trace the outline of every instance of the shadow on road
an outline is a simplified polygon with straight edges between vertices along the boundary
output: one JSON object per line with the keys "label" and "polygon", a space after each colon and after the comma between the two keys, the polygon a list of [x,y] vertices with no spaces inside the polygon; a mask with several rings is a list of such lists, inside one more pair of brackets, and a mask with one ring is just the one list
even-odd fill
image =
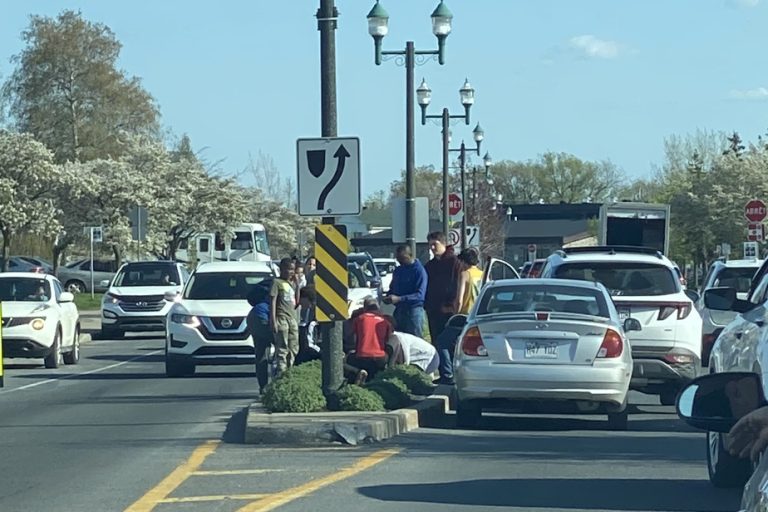
{"label": "shadow on road", "polygon": [[624,479],[591,478],[579,479],[552,478],[548,479],[530,478],[515,479],[483,479],[437,483],[368,486],[357,489],[362,495],[382,501],[494,507],[517,507],[532,510],[571,509],[632,511],[662,511],[699,512],[729,510],[737,510],[741,491],[726,491],[714,489],[708,482],[700,480]]}
{"label": "shadow on road", "polygon": [[222,436],[222,442],[234,444],[245,444],[245,432],[247,421],[248,408],[244,407],[233,414],[228,422],[225,430]]}
{"label": "shadow on road", "polygon": [[119,373],[106,371],[97,373],[79,374],[42,373],[19,375],[14,375],[14,378],[23,379],[33,379],[37,380],[52,379],[82,380],[87,381],[112,380],[164,380],[183,381],[187,380],[192,381],[196,379],[223,379],[246,378],[253,378],[255,384],[255,376],[253,372],[224,372],[196,373],[194,376],[174,378],[168,377],[162,372],[152,373],[148,372],[144,373],[129,372]]}

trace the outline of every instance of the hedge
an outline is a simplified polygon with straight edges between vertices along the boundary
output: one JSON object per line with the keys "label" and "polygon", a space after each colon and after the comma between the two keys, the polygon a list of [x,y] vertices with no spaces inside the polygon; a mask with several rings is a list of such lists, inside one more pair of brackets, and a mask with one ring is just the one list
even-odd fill
{"label": "hedge", "polygon": [[399,379],[406,385],[410,393],[414,395],[429,395],[434,391],[435,387],[432,381],[432,377],[417,367],[412,365],[399,365],[393,368],[385,370],[376,374],[374,381],[382,380]]}
{"label": "hedge", "polygon": [[386,409],[390,410],[399,409],[410,405],[411,401],[407,385],[401,380],[395,377],[385,380],[377,378],[365,386],[365,388],[374,392],[381,396],[384,402]]}
{"label": "hedge", "polygon": [[312,361],[289,369],[280,377],[268,385],[262,398],[263,405],[271,412],[280,412],[299,413],[318,412],[324,410],[326,406],[326,401],[322,391],[322,378],[320,361]]}
{"label": "hedge", "polygon": [[340,411],[385,411],[385,405],[384,399],[375,391],[356,385],[346,385],[339,390],[338,395],[339,400],[338,405]]}

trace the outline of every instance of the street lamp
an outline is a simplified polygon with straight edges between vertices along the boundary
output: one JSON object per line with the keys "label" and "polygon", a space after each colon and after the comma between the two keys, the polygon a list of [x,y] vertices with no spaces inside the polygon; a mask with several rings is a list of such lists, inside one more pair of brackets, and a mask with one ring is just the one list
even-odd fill
{"label": "street lamp", "polygon": [[[432,24],[432,31],[438,42],[438,50],[416,50],[413,41],[407,41],[405,50],[389,51],[382,50],[382,40],[388,33],[389,15],[378,0],[367,16],[369,33],[374,40],[376,65],[381,65],[382,56],[405,56],[406,74],[406,240],[415,256],[416,254],[415,227],[415,157],[414,114],[414,72],[416,55],[437,56],[439,64],[444,64],[444,56],[445,40],[451,31],[453,15],[442,0],[431,14]],[[421,91],[420,101],[429,101],[431,92],[427,88]]]}
{"label": "street lamp", "polygon": [[483,158],[485,169],[485,173],[486,183],[489,185],[493,185],[493,178],[490,173],[490,169],[493,163],[490,153],[486,152]]}
{"label": "street lamp", "polygon": [[[431,90],[424,79],[416,92],[421,111],[422,126],[426,124],[427,119],[440,119],[442,127],[442,148],[443,152],[442,167],[443,231],[447,234],[449,230],[449,207],[448,198],[449,170],[450,164],[449,147],[451,140],[450,119],[463,119],[466,125],[470,125],[470,110],[474,102],[474,90],[466,78],[465,83],[459,90],[460,99],[465,111],[462,115],[451,115],[448,108],[443,108],[441,115],[427,115],[427,109],[431,101]],[[480,141],[485,136],[479,125],[475,128],[479,131]],[[475,133],[475,141],[479,134]]]}

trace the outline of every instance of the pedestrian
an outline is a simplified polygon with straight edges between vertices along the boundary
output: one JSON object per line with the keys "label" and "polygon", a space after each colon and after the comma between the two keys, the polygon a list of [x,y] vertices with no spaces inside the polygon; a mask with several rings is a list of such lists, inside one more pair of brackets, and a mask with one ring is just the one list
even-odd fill
{"label": "pedestrian", "polygon": [[292,282],[296,295],[296,301],[298,304],[299,298],[300,290],[307,285],[307,281],[304,272],[304,267],[302,263],[297,260],[294,264],[295,269],[294,272],[294,276]]}
{"label": "pedestrian", "polygon": [[445,233],[439,232],[433,232],[428,235],[427,240],[434,256],[425,266],[428,278],[424,309],[427,315],[431,340],[434,345],[450,317],[456,313],[456,301],[458,290],[459,275],[461,270],[452,245],[448,247]]}
{"label": "pedestrian", "polygon": [[[476,249],[470,248],[463,251],[458,258],[462,269],[460,274],[455,307],[459,314],[468,315],[478,297],[482,284],[483,271],[478,267],[479,261],[479,255]],[[437,339],[436,343],[439,355],[439,378],[435,383],[440,384],[453,385],[453,359],[458,338],[463,328],[448,325]]]}
{"label": "pedestrian", "polygon": [[282,373],[292,366],[299,349],[298,326],[296,315],[296,296],[291,283],[293,279],[294,269],[293,261],[289,258],[283,258],[280,262],[280,277],[274,280],[270,293],[271,300],[270,323],[274,337],[278,375]]}
{"label": "pedestrian", "polygon": [[248,329],[254,344],[256,373],[261,395],[265,389],[269,382],[270,350],[273,344],[274,337],[270,325],[270,291],[274,279],[268,278],[256,284],[248,295],[248,301],[252,308],[246,319]]}
{"label": "pedestrian", "polygon": [[401,245],[396,248],[396,258],[400,265],[395,268],[388,294],[384,299],[385,303],[395,305],[394,318],[399,330],[423,338],[424,305],[427,289],[427,273],[420,261],[413,256],[409,245]]}
{"label": "pedestrian", "polygon": [[390,341],[391,346],[394,337],[401,348],[404,357],[403,364],[416,366],[426,373],[431,374],[438,370],[439,362],[439,357],[435,347],[420,337],[404,332],[397,330],[393,332]]}
{"label": "pedestrian", "polygon": [[307,362],[320,359],[320,349],[316,341],[317,340],[316,331],[317,323],[315,319],[316,293],[313,285],[304,286],[300,291],[299,306],[300,307],[299,322],[299,350],[295,364],[298,365]]}
{"label": "pedestrian", "polygon": [[314,285],[314,280],[316,272],[316,259],[313,255],[307,258],[305,265],[305,272],[308,285]]}
{"label": "pedestrian", "polygon": [[371,297],[365,299],[363,313],[358,315],[353,322],[352,329],[356,342],[355,351],[347,355],[347,364],[359,370],[358,374],[357,383],[362,385],[368,377],[373,378],[377,372],[386,368],[388,360],[386,349],[387,342],[393,331],[392,324],[383,315],[375,298]]}

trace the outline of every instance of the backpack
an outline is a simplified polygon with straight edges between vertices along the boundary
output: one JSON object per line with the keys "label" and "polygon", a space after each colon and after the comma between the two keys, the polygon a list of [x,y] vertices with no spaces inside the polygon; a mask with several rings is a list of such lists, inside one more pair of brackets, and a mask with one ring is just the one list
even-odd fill
{"label": "backpack", "polygon": [[273,278],[267,278],[253,286],[247,297],[248,302],[252,307],[264,302],[268,302],[271,288],[273,284]]}

